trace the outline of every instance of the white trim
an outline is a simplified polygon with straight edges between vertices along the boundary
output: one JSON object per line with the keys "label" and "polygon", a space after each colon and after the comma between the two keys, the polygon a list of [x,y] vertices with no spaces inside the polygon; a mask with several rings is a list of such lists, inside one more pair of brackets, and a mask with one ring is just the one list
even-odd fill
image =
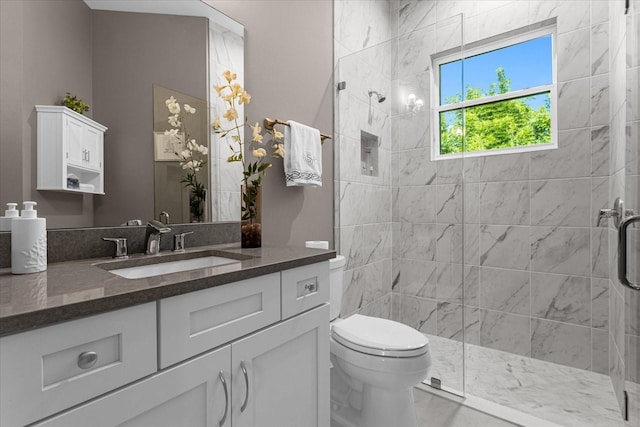
{"label": "white trim", "polygon": [[244,37],[244,26],[216,9],[214,6],[203,0],[181,0],[179,1],[171,0],[84,0],[88,7],[94,10],[106,10],[139,13],[147,13],[202,17],[206,17],[212,22],[219,24],[242,37]]}
{"label": "white trim", "polygon": [[547,92],[551,92],[554,88],[553,83],[548,85],[539,86],[532,88],[530,88],[484,97],[436,107],[439,113],[458,109],[471,107],[479,105],[483,105],[522,97],[546,93]]}
{"label": "white trim", "polygon": [[468,394],[464,397],[444,391],[436,389],[422,383],[415,387],[423,391],[427,392],[469,408],[507,422],[513,423],[520,426],[543,427],[562,427],[561,425],[540,418],[499,404],[479,397]]}
{"label": "white trim", "polygon": [[[465,49],[463,45],[457,52],[439,56],[437,53],[431,56],[431,115],[432,119],[431,132],[431,160],[454,159],[468,157],[480,157],[490,155],[510,154],[559,148],[558,147],[557,106],[557,32],[555,23],[540,28],[497,40],[492,37],[490,43],[474,42],[473,48]],[[459,153],[445,154],[440,154],[440,113],[465,108],[543,93],[549,92],[550,99],[551,139],[549,143]],[[440,105],[440,65],[486,53],[549,35],[551,35],[551,49],[552,83],[531,88],[517,90],[503,94],[499,94],[466,101],[465,100],[452,104]]]}

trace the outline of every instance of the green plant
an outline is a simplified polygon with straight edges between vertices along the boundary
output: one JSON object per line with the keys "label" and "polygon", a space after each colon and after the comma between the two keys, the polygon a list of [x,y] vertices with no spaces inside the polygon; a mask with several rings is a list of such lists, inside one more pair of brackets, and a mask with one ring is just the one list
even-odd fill
{"label": "green plant", "polygon": [[75,96],[72,96],[68,91],[62,103],[66,107],[80,114],[89,111],[89,105],[85,102]]}

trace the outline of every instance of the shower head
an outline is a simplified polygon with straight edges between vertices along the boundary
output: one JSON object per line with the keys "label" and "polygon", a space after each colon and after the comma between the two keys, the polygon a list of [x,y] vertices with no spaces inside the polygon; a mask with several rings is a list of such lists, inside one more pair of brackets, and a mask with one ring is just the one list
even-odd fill
{"label": "shower head", "polygon": [[380,103],[384,102],[386,99],[386,97],[382,94],[376,91],[372,90],[371,89],[368,93],[369,97],[371,98],[372,95],[375,94],[377,98],[377,101]]}

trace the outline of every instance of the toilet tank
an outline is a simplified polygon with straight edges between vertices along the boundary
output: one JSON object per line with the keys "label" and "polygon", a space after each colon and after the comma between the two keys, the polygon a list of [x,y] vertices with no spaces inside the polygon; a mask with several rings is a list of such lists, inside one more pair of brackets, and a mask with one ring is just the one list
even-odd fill
{"label": "toilet tank", "polygon": [[330,266],[330,320],[333,320],[339,317],[341,306],[343,287],[344,268],[346,263],[345,257],[341,255],[338,255],[334,258],[329,260]]}

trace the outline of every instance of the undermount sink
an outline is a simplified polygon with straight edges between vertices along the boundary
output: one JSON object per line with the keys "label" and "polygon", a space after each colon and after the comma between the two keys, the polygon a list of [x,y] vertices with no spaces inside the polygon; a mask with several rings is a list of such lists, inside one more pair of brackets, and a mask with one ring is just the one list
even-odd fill
{"label": "undermount sink", "polygon": [[249,259],[253,257],[240,254],[230,253],[228,257],[218,251],[206,251],[201,253],[188,253],[147,258],[143,258],[99,264],[97,266],[121,277],[129,279],[137,279],[188,271],[234,263],[238,263],[245,259]]}

